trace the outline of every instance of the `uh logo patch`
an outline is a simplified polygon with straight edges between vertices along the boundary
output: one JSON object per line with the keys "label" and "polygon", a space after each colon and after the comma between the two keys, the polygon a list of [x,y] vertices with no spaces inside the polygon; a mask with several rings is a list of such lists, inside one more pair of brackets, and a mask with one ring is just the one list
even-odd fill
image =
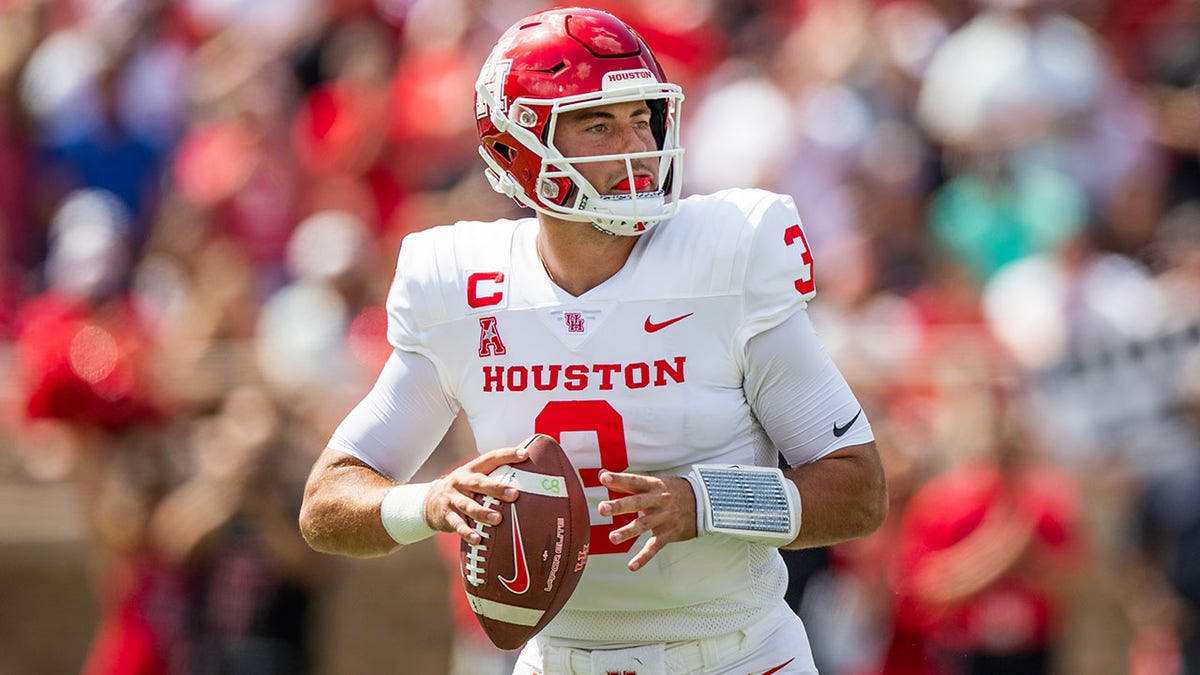
{"label": "uh logo patch", "polygon": [[581,333],[585,332],[585,319],[583,314],[579,312],[573,312],[569,311],[563,313],[563,318],[567,328],[567,332],[572,333]]}
{"label": "uh logo patch", "polygon": [[568,310],[551,310],[547,316],[551,324],[557,325],[559,331],[565,331],[565,337],[580,339],[594,327],[604,310],[597,308],[576,308]]}

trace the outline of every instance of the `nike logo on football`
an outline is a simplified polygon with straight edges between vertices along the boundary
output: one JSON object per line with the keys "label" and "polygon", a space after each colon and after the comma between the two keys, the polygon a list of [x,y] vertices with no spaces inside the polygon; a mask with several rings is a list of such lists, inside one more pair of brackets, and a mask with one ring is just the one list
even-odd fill
{"label": "nike logo on football", "polygon": [[647,316],[645,321],[644,328],[647,333],[651,333],[656,332],[693,315],[693,313],[689,313],[658,323],[652,321],[650,316]]}
{"label": "nike logo on football", "polygon": [[515,564],[515,571],[512,579],[506,579],[498,574],[498,579],[504,587],[514,594],[523,594],[530,588],[530,579],[520,528],[515,501],[511,506],[510,518],[511,522]]}
{"label": "nike logo on football", "polygon": [[852,419],[844,425],[840,426],[834,423],[833,430],[834,437],[841,437],[852,427],[862,413],[862,409],[861,408]]}

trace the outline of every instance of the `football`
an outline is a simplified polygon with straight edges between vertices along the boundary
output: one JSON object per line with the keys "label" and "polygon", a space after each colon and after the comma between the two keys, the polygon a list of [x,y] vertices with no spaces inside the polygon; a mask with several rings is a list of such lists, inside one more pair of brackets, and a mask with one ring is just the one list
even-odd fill
{"label": "football", "polygon": [[479,494],[476,501],[502,513],[501,521],[495,525],[473,522],[483,541],[476,545],[460,542],[460,566],[467,598],[482,628],[496,646],[508,650],[518,648],[544,628],[565,605],[581,577],[587,561],[590,535],[590,525],[586,498],[577,473],[559,444],[549,436],[536,434],[522,443],[530,452],[524,461],[498,468],[489,475],[516,485],[520,495],[510,504]]}

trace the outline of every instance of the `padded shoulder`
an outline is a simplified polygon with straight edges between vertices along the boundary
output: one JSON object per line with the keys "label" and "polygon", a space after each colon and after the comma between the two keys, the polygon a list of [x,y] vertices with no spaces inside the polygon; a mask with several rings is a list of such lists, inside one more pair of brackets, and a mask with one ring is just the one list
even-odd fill
{"label": "padded shoulder", "polygon": [[407,235],[402,241],[395,274],[387,300],[388,340],[396,348],[423,353],[426,333],[432,327],[462,317],[472,309],[469,303],[481,295],[485,301],[492,290],[491,284],[502,282],[511,264],[512,238],[520,221],[505,220],[493,222],[464,221],[451,226],[440,226]]}
{"label": "padded shoulder", "polygon": [[772,194],[759,202],[751,215],[754,232],[747,250],[747,259],[742,283],[743,299],[743,324],[740,338],[744,342],[754,335],[779,325],[792,314],[803,309],[815,295],[813,255],[794,203],[790,196]]}
{"label": "padded shoulder", "polygon": [[702,293],[728,293],[741,295],[743,309],[737,336],[742,344],[751,337],[780,323],[793,313],[804,308],[815,293],[812,255],[792,197],[757,189],[731,189],[709,195],[688,197],[681,205],[679,213],[669,223],[654,230],[656,255],[663,256],[654,267],[672,270],[673,277],[690,288],[674,290]]}

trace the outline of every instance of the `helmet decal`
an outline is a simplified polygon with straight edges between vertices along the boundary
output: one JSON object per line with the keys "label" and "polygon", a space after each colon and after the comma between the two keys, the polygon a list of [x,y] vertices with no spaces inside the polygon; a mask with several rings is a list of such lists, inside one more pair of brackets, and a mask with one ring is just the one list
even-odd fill
{"label": "helmet decal", "polygon": [[[507,110],[509,106],[504,90],[504,83],[512,64],[512,59],[501,59],[489,58],[481,71],[476,87],[485,87],[502,110]],[[476,119],[488,116],[488,107],[482,98],[476,97]]]}
{"label": "helmet decal", "polygon": [[657,80],[649,69],[634,69],[636,70],[616,71],[605,73],[602,79],[602,90],[609,90],[632,84],[656,84]]}

